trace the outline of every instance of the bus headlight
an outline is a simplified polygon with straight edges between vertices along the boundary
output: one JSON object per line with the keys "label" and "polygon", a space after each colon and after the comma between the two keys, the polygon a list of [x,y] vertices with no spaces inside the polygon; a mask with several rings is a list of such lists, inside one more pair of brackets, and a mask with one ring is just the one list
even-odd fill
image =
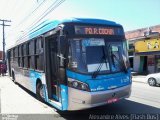
{"label": "bus headlight", "polygon": [[78,82],[74,81],[75,82],[72,82],[73,87],[76,88],[78,87]]}
{"label": "bus headlight", "polygon": [[89,88],[89,86],[87,84],[74,79],[68,78],[68,86],[73,88],[86,91],[90,91]]}

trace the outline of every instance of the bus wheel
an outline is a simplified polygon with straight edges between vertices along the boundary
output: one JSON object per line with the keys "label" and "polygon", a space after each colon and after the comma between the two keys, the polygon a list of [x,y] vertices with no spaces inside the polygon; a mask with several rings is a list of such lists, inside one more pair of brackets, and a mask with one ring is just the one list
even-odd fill
{"label": "bus wheel", "polygon": [[12,79],[14,83],[16,83],[15,76],[14,72],[12,72]]}
{"label": "bus wheel", "polygon": [[36,95],[37,99],[43,102],[44,101],[43,97],[44,99],[43,87],[41,83],[39,82],[38,81],[36,88]]}

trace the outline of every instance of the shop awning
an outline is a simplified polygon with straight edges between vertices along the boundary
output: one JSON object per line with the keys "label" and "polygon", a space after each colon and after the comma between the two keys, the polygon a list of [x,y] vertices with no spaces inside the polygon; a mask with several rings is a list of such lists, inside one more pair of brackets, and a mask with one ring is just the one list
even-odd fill
{"label": "shop awning", "polygon": [[160,55],[160,51],[152,51],[150,52],[139,52],[135,53],[135,55],[139,55],[143,56],[150,55]]}

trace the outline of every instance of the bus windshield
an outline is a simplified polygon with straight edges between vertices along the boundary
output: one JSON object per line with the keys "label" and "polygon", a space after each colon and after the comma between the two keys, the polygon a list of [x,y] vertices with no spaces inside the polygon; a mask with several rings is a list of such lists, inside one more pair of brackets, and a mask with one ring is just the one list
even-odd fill
{"label": "bus windshield", "polygon": [[124,45],[123,42],[109,42],[107,41],[103,38],[80,38],[78,39],[71,39],[70,41],[69,60],[69,68],[76,70],[77,72],[97,74],[103,74],[108,73],[119,72],[123,70],[123,67],[125,67],[125,63],[124,66],[122,63],[126,62],[125,60],[127,59],[125,43]]}

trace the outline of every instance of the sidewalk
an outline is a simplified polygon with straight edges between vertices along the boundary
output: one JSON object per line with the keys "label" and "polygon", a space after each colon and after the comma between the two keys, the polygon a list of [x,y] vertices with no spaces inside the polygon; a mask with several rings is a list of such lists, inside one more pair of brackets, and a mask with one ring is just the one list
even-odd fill
{"label": "sidewalk", "polygon": [[14,83],[8,76],[3,76],[5,77],[0,77],[0,98],[1,96],[0,102],[0,106],[1,111],[0,113],[7,114],[11,114],[9,113],[16,114],[50,114],[57,114],[57,112],[53,110],[55,109],[51,107],[46,104],[43,103],[39,101],[31,94],[21,87],[19,87],[19,85]]}

